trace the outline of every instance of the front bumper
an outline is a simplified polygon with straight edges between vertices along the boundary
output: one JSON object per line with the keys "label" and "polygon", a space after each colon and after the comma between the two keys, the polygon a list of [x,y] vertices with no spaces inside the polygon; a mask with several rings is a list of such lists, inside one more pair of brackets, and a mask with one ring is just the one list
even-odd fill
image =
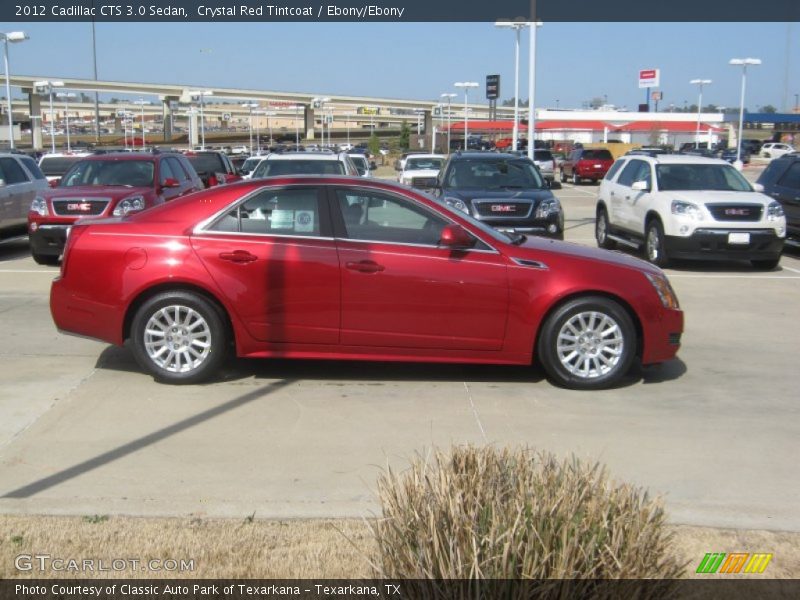
{"label": "front bumper", "polygon": [[[777,236],[773,229],[698,229],[689,237],[665,236],[665,242],[666,250],[670,257],[679,258],[690,258],[720,260],[738,260],[770,259],[780,257],[784,244],[784,239]],[[749,243],[729,243],[729,234],[745,234],[749,234]]]}
{"label": "front bumper", "polygon": [[62,224],[38,224],[34,231],[31,226],[28,232],[31,251],[34,254],[45,256],[58,256],[62,254],[66,243],[67,235],[69,229],[72,225]]}

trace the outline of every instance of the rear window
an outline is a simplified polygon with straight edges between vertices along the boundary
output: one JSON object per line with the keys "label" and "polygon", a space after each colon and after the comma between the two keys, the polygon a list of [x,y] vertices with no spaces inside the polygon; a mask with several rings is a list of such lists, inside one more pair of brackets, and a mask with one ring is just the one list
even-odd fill
{"label": "rear window", "polygon": [[258,178],[275,176],[296,175],[346,175],[344,165],[340,160],[314,160],[298,159],[296,160],[266,160],[259,164],[253,173],[253,178]]}
{"label": "rear window", "polygon": [[601,149],[593,149],[589,150],[585,150],[580,158],[583,160],[613,160],[613,157],[609,150]]}
{"label": "rear window", "polygon": [[79,161],[83,157],[49,157],[45,156],[40,160],[39,167],[44,174],[49,177],[60,177],[74,164]]}
{"label": "rear window", "polygon": [[220,156],[216,154],[197,154],[195,155],[187,155],[187,158],[198,174],[205,173],[226,172],[226,168]]}
{"label": "rear window", "polygon": [[534,150],[534,160],[541,161],[552,161],[553,157],[552,153],[548,150]]}

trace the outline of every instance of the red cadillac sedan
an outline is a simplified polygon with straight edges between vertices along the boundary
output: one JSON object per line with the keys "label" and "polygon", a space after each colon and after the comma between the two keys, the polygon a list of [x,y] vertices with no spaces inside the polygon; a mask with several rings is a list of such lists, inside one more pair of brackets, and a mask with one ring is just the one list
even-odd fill
{"label": "red cadillac sedan", "polygon": [[684,315],[663,271],[628,255],[546,239],[501,233],[429,196],[389,182],[350,177],[304,176],[256,180],[206,190],[127,216],[80,221],[70,231],[60,274],[51,287],[51,312],[59,330],[121,345],[128,342],[140,366],[165,383],[195,383],[211,377],[233,347],[239,357],[522,364],[537,360],[555,383],[571,388],[593,389],[615,385],[637,359],[645,366],[673,359],[679,347]]}

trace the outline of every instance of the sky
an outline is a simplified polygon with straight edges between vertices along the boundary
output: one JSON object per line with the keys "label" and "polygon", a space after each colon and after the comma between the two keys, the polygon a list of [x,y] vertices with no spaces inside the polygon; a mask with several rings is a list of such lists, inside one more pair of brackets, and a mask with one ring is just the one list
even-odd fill
{"label": "sky", "polygon": [[[463,101],[463,94],[452,86],[455,81],[477,81],[482,87],[470,94],[470,101],[485,98],[485,76],[495,73],[501,74],[501,100],[514,96],[514,32],[483,23],[97,23],[98,78],[107,80],[183,84],[192,87],[227,87],[309,93],[437,100],[443,92],[459,92],[458,101]],[[800,25],[794,23],[546,23],[537,31],[536,107],[579,108],[594,97],[607,97],[608,103],[636,110],[646,95],[638,86],[638,70],[658,67],[661,71],[662,108],[697,104],[699,88],[688,83],[692,78],[711,79],[713,83],[704,87],[703,103],[738,108],[742,69],[728,65],[730,58],[761,58],[763,65],[748,68],[746,106],[751,112],[767,104],[782,110],[795,104],[795,94],[800,93]],[[61,77],[92,77],[91,23],[16,23],[5,30],[24,30],[31,40],[10,46],[11,73],[54,79]],[[520,52],[520,98],[527,98],[529,32],[523,31]]]}

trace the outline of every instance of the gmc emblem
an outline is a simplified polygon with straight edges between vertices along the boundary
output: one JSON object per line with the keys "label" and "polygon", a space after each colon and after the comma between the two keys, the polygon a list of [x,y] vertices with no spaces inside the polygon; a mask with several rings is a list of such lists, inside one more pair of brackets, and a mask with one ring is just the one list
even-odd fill
{"label": "gmc emblem", "polygon": [[92,207],[90,203],[86,202],[81,203],[68,203],[66,208],[70,211],[78,211],[85,212],[90,211]]}
{"label": "gmc emblem", "polygon": [[501,205],[491,205],[491,212],[516,212],[516,205]]}
{"label": "gmc emblem", "polygon": [[728,208],[723,212],[727,215],[731,215],[746,216],[750,214],[749,209]]}

